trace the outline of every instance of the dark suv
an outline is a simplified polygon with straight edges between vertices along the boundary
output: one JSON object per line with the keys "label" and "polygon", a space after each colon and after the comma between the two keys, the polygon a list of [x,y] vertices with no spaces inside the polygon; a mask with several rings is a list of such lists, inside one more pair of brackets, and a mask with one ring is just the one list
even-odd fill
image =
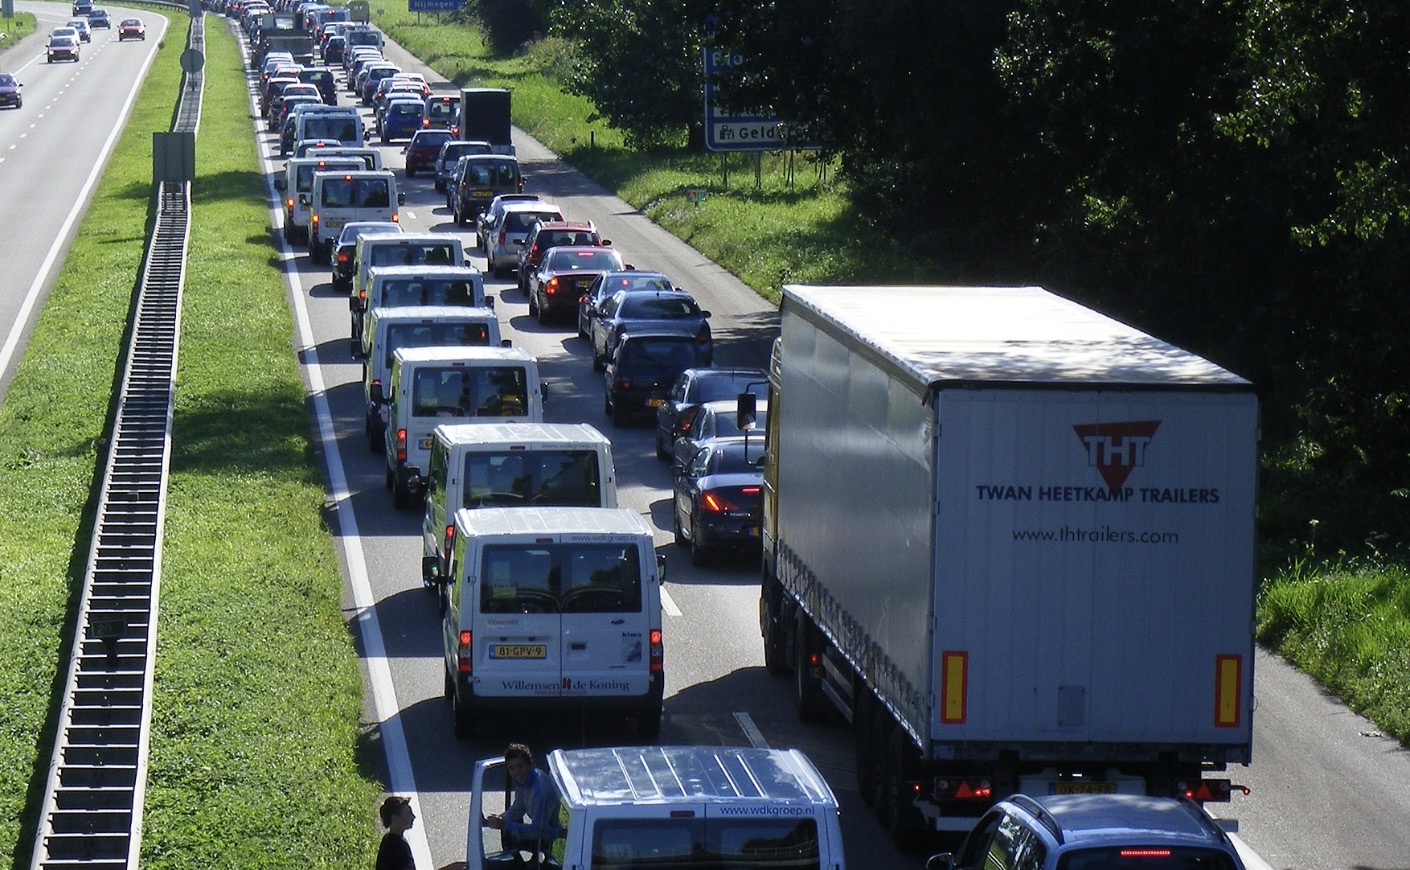
{"label": "dark suv", "polygon": [[611,418],[614,426],[621,427],[634,417],[651,413],[664,401],[667,391],[681,372],[704,365],[702,350],[691,335],[629,334],[622,337],[612,358],[607,361],[604,380],[605,384],[604,410]]}
{"label": "dark suv", "polygon": [[465,225],[471,222],[483,212],[494,197],[500,194],[522,192],[524,183],[517,160],[510,156],[494,154],[486,155],[463,155],[457,163],[447,191],[448,204],[457,225]]}
{"label": "dark suv", "polygon": [[601,238],[592,221],[545,221],[534,224],[526,236],[518,261],[517,274],[519,290],[529,291],[529,279],[548,249],[558,246],[569,245],[610,247],[611,242]]}

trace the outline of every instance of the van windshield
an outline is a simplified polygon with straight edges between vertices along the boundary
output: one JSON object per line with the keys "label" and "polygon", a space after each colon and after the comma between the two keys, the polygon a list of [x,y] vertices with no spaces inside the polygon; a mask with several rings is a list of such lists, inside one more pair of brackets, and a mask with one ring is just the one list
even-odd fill
{"label": "van windshield", "polygon": [[642,605],[641,572],[637,546],[633,543],[575,543],[524,546],[520,544],[487,545],[484,549],[480,573],[480,609],[487,613],[589,613],[640,612]]}
{"label": "van windshield", "polygon": [[387,331],[384,366],[391,368],[394,351],[401,347],[485,346],[490,343],[489,328],[486,322],[449,323],[443,322],[420,322],[414,323],[393,324]]}
{"label": "van windshield", "polygon": [[[678,870],[682,868],[726,868],[730,870],[770,870],[775,867],[793,870],[816,870],[819,866],[819,842],[816,822],[812,817],[754,818],[713,817],[708,819],[683,817],[667,819],[613,819],[596,822],[592,836],[592,866],[640,870]],[[738,808],[741,814],[758,808]],[[720,807],[723,813],[732,808]]]}
{"label": "van windshield", "polygon": [[478,452],[467,454],[462,477],[464,484],[461,508],[528,505],[601,507],[600,472],[597,451],[564,449],[497,453]]}
{"label": "van windshield", "polygon": [[448,305],[478,307],[479,303],[473,281],[468,279],[417,277],[413,278],[386,279],[378,283],[378,297],[370,302],[375,307],[397,307],[439,305]]}
{"label": "van windshield", "polygon": [[527,372],[523,366],[497,366],[447,367],[421,367],[416,369],[412,386],[412,412],[414,417],[524,416],[528,407]]}

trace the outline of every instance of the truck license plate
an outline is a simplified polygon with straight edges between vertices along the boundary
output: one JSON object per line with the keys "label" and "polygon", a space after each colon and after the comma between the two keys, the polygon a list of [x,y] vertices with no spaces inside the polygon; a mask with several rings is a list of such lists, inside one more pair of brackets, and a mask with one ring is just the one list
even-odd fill
{"label": "truck license plate", "polygon": [[1116,784],[1109,782],[1058,782],[1051,785],[1050,794],[1062,795],[1067,794],[1113,794],[1117,792]]}
{"label": "truck license plate", "polygon": [[541,644],[492,644],[489,651],[491,659],[546,659],[546,646]]}

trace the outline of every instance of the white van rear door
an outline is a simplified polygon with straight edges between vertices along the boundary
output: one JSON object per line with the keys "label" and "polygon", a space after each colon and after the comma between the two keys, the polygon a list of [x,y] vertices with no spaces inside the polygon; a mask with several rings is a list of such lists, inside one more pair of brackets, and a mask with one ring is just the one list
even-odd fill
{"label": "white van rear door", "polygon": [[596,541],[573,542],[570,536],[563,555],[560,603],[562,610],[563,695],[568,696],[606,696],[639,697],[648,693],[650,686],[649,655],[649,633],[654,620],[647,614],[656,597],[647,589],[641,549],[635,539],[612,543]]}
{"label": "white van rear door", "polygon": [[485,544],[483,551],[474,642],[475,693],[487,697],[560,697],[562,621],[554,588],[554,554],[551,546],[526,543]]}

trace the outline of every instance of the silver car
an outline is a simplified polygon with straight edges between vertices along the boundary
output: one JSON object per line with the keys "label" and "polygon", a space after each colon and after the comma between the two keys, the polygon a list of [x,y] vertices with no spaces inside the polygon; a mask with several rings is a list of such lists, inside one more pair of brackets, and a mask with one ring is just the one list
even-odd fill
{"label": "silver car", "polygon": [[564,219],[560,210],[550,203],[534,201],[512,202],[506,203],[497,216],[485,224],[483,245],[489,270],[496,278],[507,274],[517,267],[519,254],[529,231],[537,221],[560,221]]}

